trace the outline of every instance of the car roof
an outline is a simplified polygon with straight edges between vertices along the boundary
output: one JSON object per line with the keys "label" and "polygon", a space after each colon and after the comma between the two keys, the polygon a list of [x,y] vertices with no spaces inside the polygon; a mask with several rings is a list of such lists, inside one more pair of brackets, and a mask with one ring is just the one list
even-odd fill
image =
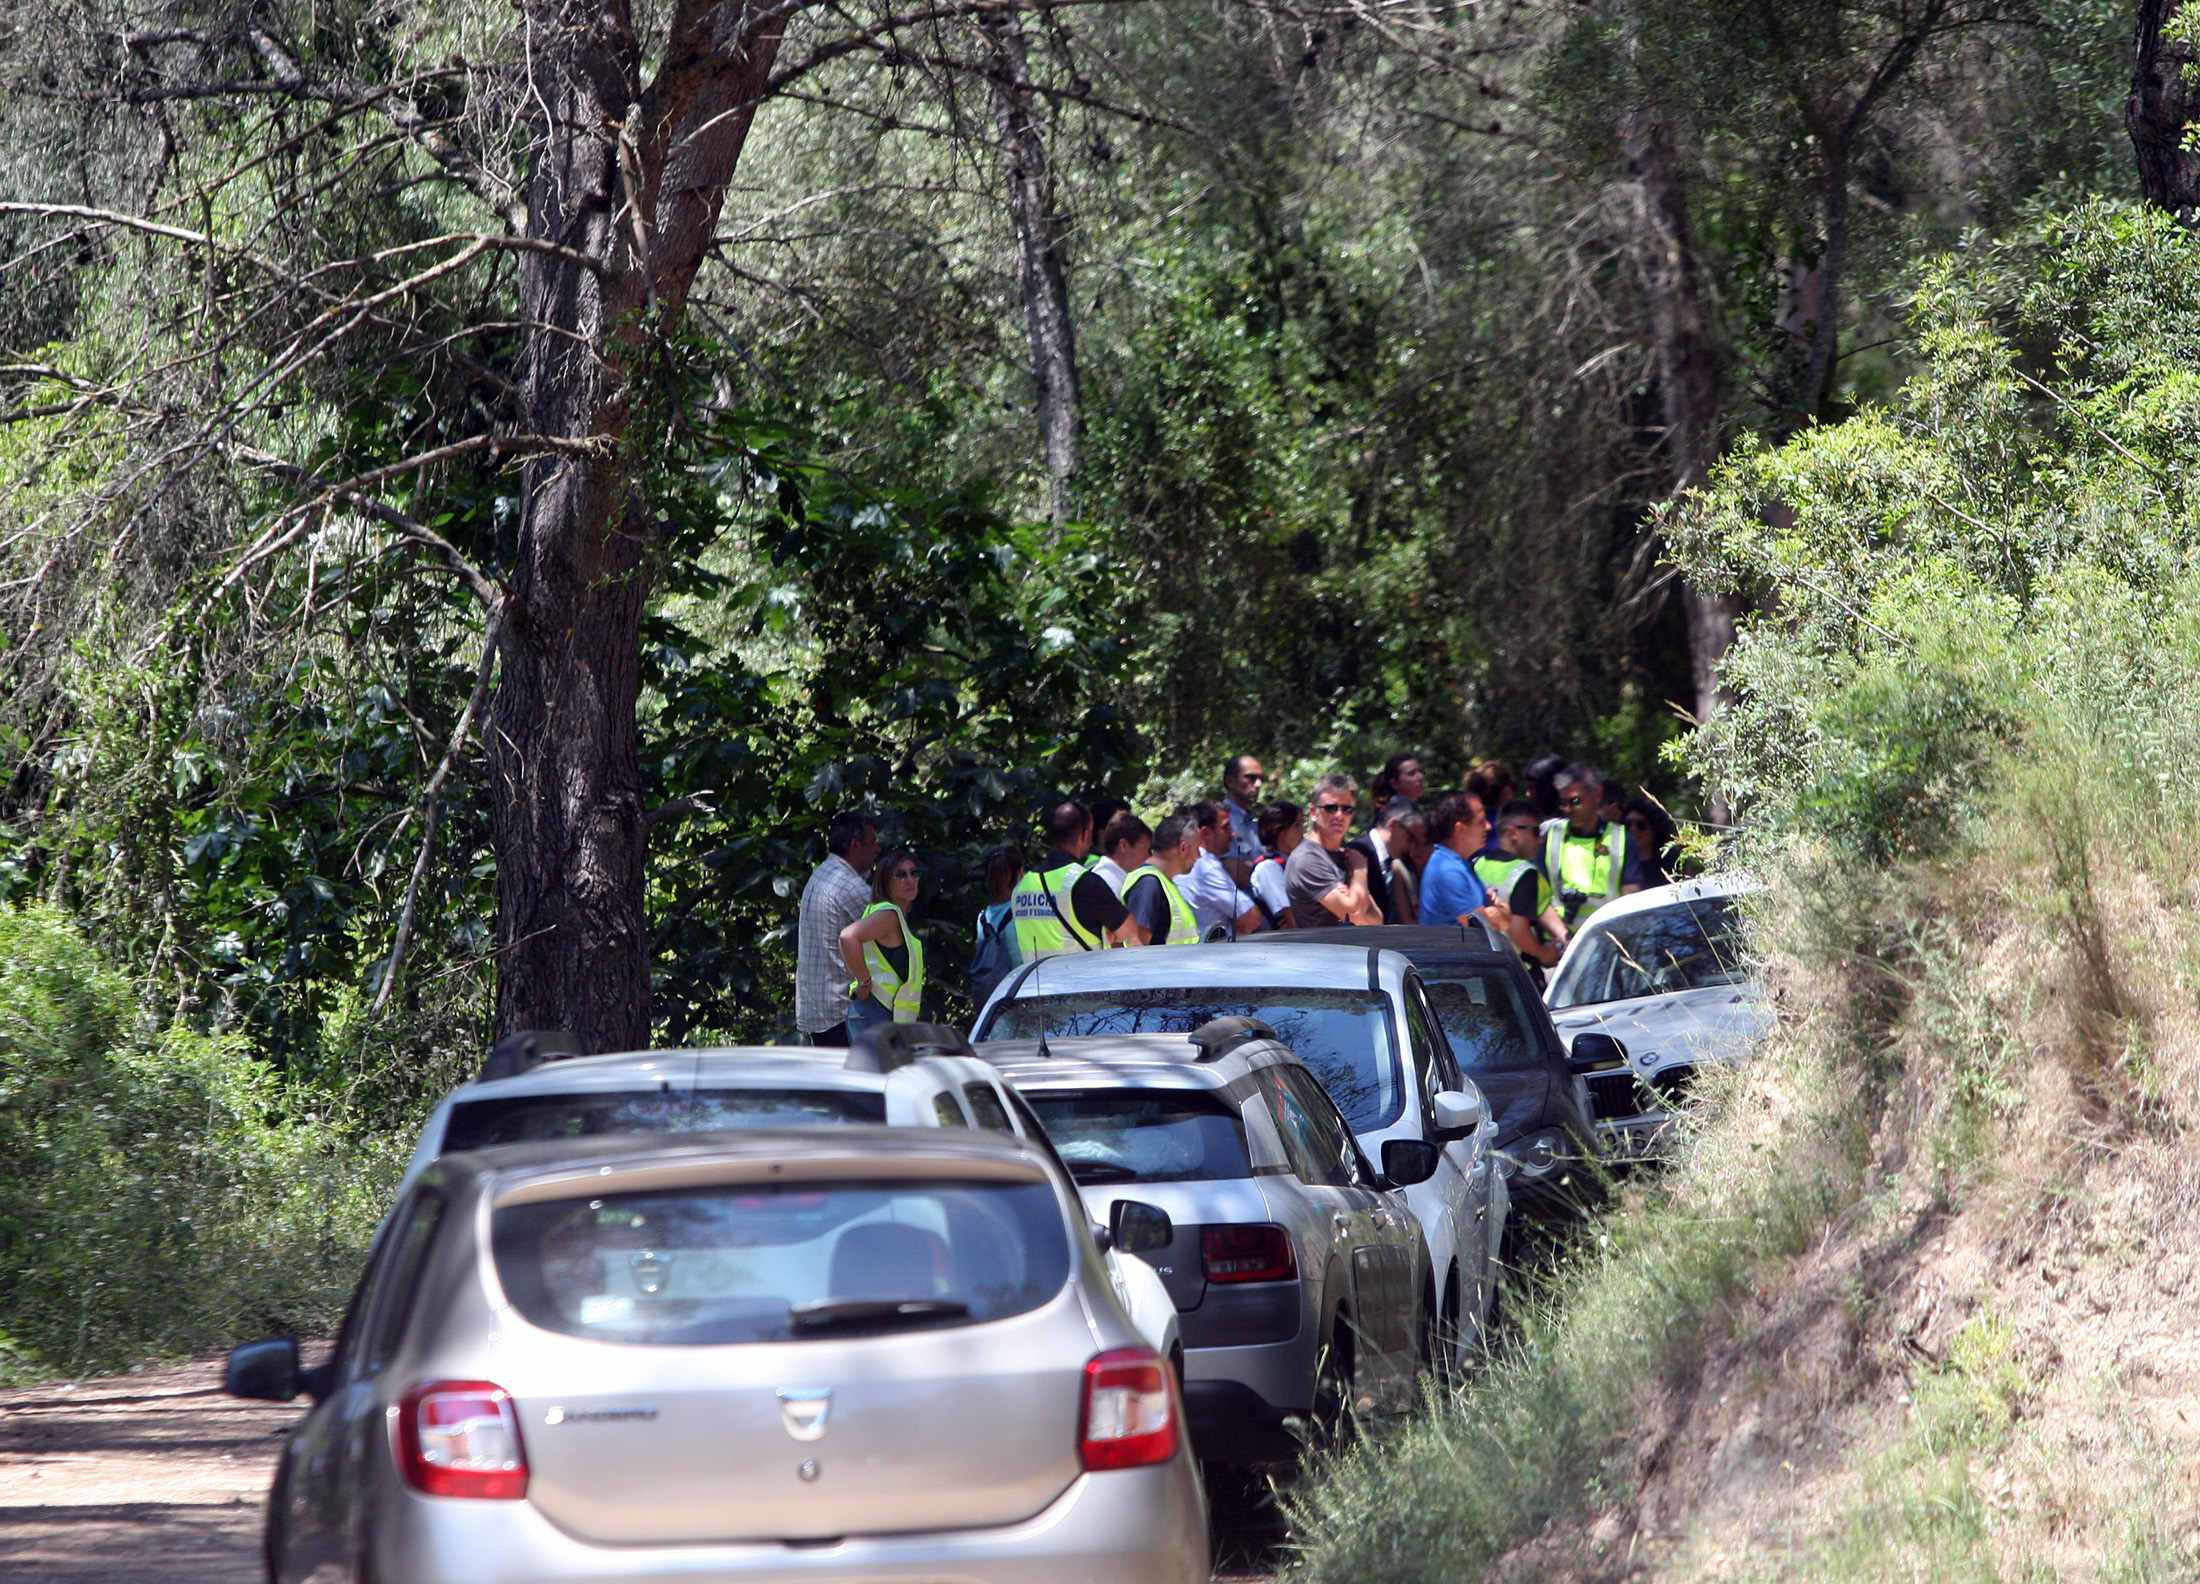
{"label": "car roof", "polygon": [[1251,1039],[1212,1059],[1202,1060],[1197,1046],[1186,1035],[1138,1034],[987,1041],[977,1046],[978,1053],[1018,1087],[1128,1087],[1220,1090],[1257,1068],[1297,1061],[1288,1048],[1272,1039]]}
{"label": "car roof", "polygon": [[1002,999],[1145,989],[1220,989],[1284,985],[1326,989],[1396,989],[1411,965],[1404,958],[1365,947],[1336,944],[1285,946],[1264,943],[1258,937],[1251,941],[1048,956],[1022,969],[1003,986]]}
{"label": "car roof", "polygon": [[[684,1090],[738,1085],[879,1093],[886,1075],[848,1065],[848,1050],[827,1047],[763,1046],[642,1051],[548,1060],[520,1075],[464,1084],[451,1094],[454,1103],[523,1098],[527,1096],[625,1092],[659,1083]],[[959,1082],[981,1074],[968,1056],[925,1055],[907,1064],[931,1071],[943,1079]]]}
{"label": "car roof", "polygon": [[498,1145],[442,1156],[431,1169],[458,1178],[496,1177],[501,1184],[595,1167],[610,1169],[634,1165],[685,1162],[783,1161],[793,1157],[1020,1160],[1043,1161],[1042,1153],[1015,1135],[982,1129],[898,1127],[850,1123],[826,1129],[764,1128],[707,1133],[619,1134]]}
{"label": "car roof", "polygon": [[1586,923],[1606,922],[1678,903],[1724,899],[1763,891],[1764,885],[1745,874],[1727,874],[1689,879],[1623,895],[1603,904]]}
{"label": "car roof", "polygon": [[1361,939],[1370,947],[1399,952],[1425,974],[1430,968],[1501,970],[1521,965],[1518,953],[1510,948],[1492,945],[1484,934],[1457,926],[1385,925],[1282,932],[1276,937],[1279,943],[1296,936],[1307,942],[1325,942]]}

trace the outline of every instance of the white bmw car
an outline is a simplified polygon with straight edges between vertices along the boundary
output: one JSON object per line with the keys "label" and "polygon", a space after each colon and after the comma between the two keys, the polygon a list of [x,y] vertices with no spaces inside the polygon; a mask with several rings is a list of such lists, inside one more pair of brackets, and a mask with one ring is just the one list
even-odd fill
{"label": "white bmw car", "polygon": [[1575,933],[1545,992],[1556,1029],[1571,1051],[1582,1034],[1608,1035],[1624,1047],[1624,1060],[1586,1075],[1592,1114],[1609,1158],[1623,1160],[1654,1157],[1669,1137],[1676,1112],[1705,1063],[1738,1064],[1771,1027],[1773,1011],[1742,956],[1736,898],[1761,887],[1739,876],[1684,881],[1627,895],[1604,905]]}

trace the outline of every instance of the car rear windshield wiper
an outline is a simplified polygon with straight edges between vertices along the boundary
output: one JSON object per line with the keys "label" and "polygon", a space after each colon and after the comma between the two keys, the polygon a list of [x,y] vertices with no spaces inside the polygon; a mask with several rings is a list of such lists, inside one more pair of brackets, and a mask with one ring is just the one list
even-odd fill
{"label": "car rear windshield wiper", "polygon": [[903,1321],[921,1321],[964,1317],[970,1313],[969,1304],[958,1300],[925,1298],[818,1300],[790,1307],[789,1322],[795,1330],[808,1331],[864,1327]]}

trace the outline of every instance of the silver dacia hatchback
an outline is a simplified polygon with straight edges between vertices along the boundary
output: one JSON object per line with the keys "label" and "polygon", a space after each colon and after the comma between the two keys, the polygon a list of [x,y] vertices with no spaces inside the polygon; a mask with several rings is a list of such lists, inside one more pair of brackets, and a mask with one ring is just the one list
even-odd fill
{"label": "silver dacia hatchback", "polygon": [[329,1362],[305,1372],[289,1339],[233,1350],[227,1384],[238,1395],[285,1400],[303,1389],[318,1400],[283,1448],[265,1535],[273,1580],[484,1581],[1106,1581],[1194,1584],[1209,1575],[1205,1512],[1173,1373],[1121,1317],[1074,1191],[1035,1146],[1001,1135],[849,1125],[826,1134],[780,1130],[645,1139],[628,1136],[507,1146],[448,1156],[421,1173],[382,1239]]}

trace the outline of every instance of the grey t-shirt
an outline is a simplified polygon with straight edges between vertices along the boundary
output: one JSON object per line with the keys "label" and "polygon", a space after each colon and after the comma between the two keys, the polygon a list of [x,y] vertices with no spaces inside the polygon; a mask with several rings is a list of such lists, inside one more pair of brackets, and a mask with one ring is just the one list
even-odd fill
{"label": "grey t-shirt", "polygon": [[1286,863],[1286,885],[1296,927],[1304,929],[1326,927],[1350,921],[1339,919],[1322,905],[1321,898],[1348,881],[1339,860],[1316,840],[1310,838],[1301,841],[1293,850]]}

